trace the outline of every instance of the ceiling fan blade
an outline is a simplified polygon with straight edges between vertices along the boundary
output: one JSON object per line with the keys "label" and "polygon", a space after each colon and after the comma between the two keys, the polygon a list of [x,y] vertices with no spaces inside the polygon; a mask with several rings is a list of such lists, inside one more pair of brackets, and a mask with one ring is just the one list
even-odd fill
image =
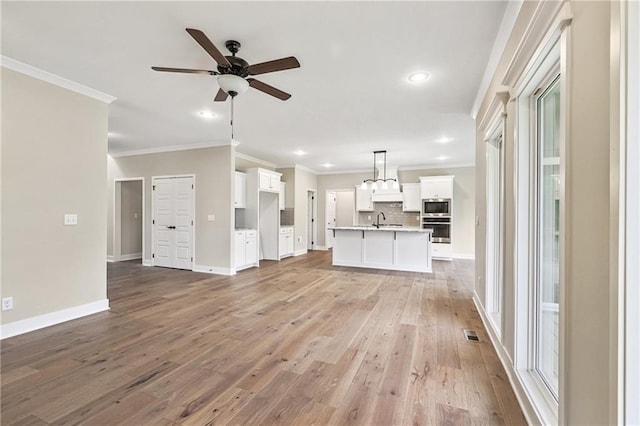
{"label": "ceiling fan blade", "polygon": [[228,95],[228,94],[221,89],[219,89],[214,99],[214,101],[219,102],[223,102],[227,99]]}
{"label": "ceiling fan blade", "polygon": [[152,69],[156,71],[167,72],[186,73],[197,74],[216,75],[220,74],[217,71],[209,70],[185,69],[181,68],[177,68],[157,67],[153,66]]}
{"label": "ceiling fan blade", "polygon": [[230,63],[227,59],[217,48],[202,31],[195,29],[187,28],[186,30],[205,51],[220,65],[224,66],[231,67]]}
{"label": "ceiling fan blade", "polygon": [[276,88],[260,81],[252,78],[248,78],[247,80],[250,86],[258,90],[284,101],[290,99],[291,95]]}
{"label": "ceiling fan blade", "polygon": [[250,75],[256,75],[295,68],[299,68],[300,64],[295,57],[291,56],[292,57],[288,57],[270,61],[252,65],[250,65],[247,69]]}

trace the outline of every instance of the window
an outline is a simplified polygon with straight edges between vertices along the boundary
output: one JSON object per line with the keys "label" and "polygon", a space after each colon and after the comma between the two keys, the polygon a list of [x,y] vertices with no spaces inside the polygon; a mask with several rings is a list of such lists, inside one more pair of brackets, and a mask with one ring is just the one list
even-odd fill
{"label": "window", "polygon": [[560,238],[560,154],[559,145],[560,123],[560,93],[559,74],[539,94],[535,100],[536,139],[535,174],[535,238],[534,327],[535,369],[556,399],[558,398],[559,297],[560,287]]}
{"label": "window", "polygon": [[502,274],[503,259],[502,250],[503,222],[503,187],[504,165],[502,149],[503,139],[502,127],[504,119],[500,119],[497,127],[488,140],[486,146],[486,273],[486,308],[489,319],[497,335],[501,335],[502,323],[502,299],[503,295]]}

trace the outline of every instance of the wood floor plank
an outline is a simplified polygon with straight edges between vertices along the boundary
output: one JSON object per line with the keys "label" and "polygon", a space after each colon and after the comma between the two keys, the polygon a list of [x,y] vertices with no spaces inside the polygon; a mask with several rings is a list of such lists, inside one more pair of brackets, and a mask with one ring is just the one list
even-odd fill
{"label": "wood floor plank", "polygon": [[[447,424],[526,424],[499,360],[488,340],[472,301],[473,261],[434,262],[434,273],[429,274],[332,267],[330,252],[313,252],[278,262],[270,261],[230,277],[143,266],[135,261],[108,264],[108,295],[112,310],[2,341],[0,369],[2,424],[42,425],[97,424],[147,425],[280,424],[296,425],[359,424],[418,425]],[[475,328],[483,342],[473,344],[463,339],[462,328]]]}

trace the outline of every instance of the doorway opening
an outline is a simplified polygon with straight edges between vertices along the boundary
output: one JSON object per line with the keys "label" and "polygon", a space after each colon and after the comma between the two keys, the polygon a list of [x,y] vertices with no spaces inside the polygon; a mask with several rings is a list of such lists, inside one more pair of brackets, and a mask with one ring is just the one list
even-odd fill
{"label": "doorway opening", "polygon": [[355,197],[355,191],[351,189],[326,190],[325,207],[325,246],[327,250],[333,248],[334,240],[333,231],[328,228],[339,226],[353,226],[356,222]]}
{"label": "doorway opening", "polygon": [[113,261],[129,261],[138,260],[142,262],[144,247],[144,218],[145,214],[144,209],[144,178],[124,178],[114,180],[114,221],[113,244]]}

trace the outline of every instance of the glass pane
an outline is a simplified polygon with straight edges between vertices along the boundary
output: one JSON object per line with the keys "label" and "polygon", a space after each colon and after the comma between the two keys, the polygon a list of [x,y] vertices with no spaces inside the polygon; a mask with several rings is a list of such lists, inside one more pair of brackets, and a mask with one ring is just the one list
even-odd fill
{"label": "glass pane", "polygon": [[537,351],[536,368],[557,399],[558,391],[559,273],[559,169],[560,91],[559,78],[557,78],[537,100],[538,140],[537,195],[538,216],[537,221],[537,274],[536,297],[536,347]]}

